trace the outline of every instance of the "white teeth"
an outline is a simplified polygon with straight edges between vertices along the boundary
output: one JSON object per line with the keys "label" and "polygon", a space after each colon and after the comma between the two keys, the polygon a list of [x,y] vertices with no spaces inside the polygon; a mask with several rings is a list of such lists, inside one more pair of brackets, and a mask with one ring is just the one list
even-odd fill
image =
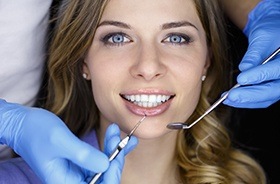
{"label": "white teeth", "polygon": [[152,94],[154,95],[140,94],[142,95],[139,94],[135,95],[125,95],[124,97],[128,100],[139,106],[144,107],[155,107],[167,101],[171,96],[167,95],[158,95]]}

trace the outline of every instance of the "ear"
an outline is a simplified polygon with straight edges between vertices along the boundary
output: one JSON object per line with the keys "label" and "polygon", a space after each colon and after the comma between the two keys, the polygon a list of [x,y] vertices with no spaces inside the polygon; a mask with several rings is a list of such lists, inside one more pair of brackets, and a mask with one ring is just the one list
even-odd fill
{"label": "ear", "polygon": [[82,74],[83,78],[87,79],[85,80],[90,80],[91,79],[90,75],[90,71],[86,62],[84,60],[82,68]]}
{"label": "ear", "polygon": [[206,77],[208,69],[209,68],[211,64],[211,60],[212,56],[210,49],[208,49],[209,51],[207,55],[206,61],[204,67],[203,71],[203,75],[205,75]]}

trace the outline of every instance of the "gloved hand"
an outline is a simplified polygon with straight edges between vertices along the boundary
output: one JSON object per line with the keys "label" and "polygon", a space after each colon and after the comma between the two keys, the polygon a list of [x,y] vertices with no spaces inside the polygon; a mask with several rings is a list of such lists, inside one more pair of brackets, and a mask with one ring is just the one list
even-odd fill
{"label": "gloved hand", "polygon": [[[109,165],[108,156],[77,138],[57,116],[50,112],[44,109],[27,107],[18,104],[8,103],[4,100],[0,99],[0,143],[9,145],[17,153],[24,159],[44,183],[76,184],[85,182],[92,172],[97,173],[107,171],[103,178],[103,184],[111,184],[120,182],[120,175],[124,162],[124,155],[130,152],[137,145],[137,139],[132,137],[124,151],[120,152],[118,158]],[[109,127],[105,136],[105,153],[111,153],[114,147],[120,139],[120,131],[117,125],[114,124]]]}
{"label": "gloved hand", "polygon": [[[108,170],[102,174],[97,183],[102,184],[119,184],[121,180],[121,176],[126,154],[127,154],[135,148],[138,143],[138,141],[136,137],[132,135],[128,143],[115,159],[111,161]],[[105,154],[109,157],[115,150],[118,144],[121,140],[120,131],[119,127],[115,124],[112,124],[107,128],[105,136],[104,145],[104,150]]]}
{"label": "gloved hand", "polygon": [[245,108],[265,108],[276,102],[280,99],[280,54],[268,63],[264,65],[259,66],[262,62],[265,59],[276,49],[280,46],[280,0],[262,0],[249,14],[248,21],[246,26],[243,31],[248,38],[249,45],[244,57],[239,65],[240,73],[237,78],[237,82],[242,85],[253,85],[251,86],[245,86],[231,90],[227,98],[223,103],[230,106]]}

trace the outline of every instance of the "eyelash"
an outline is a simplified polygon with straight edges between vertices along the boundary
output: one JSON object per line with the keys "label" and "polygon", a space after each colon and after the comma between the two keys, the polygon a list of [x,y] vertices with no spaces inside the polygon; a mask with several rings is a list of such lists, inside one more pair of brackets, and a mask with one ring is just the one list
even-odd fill
{"label": "eyelash", "polygon": [[[114,33],[110,33],[101,38],[101,40],[105,45],[114,46],[120,46],[126,43],[132,42],[131,38],[127,35],[124,33],[120,32],[116,32]],[[114,40],[114,36],[115,37],[117,36],[121,36],[122,40],[121,41],[123,42],[114,42],[118,40]]]}
{"label": "eyelash", "polygon": [[[188,35],[176,33],[172,33],[168,35],[167,36],[162,42],[165,43],[169,43],[177,45],[186,45],[192,42],[191,37],[188,36]],[[171,37],[176,37],[175,40],[173,40],[172,42]],[[180,42],[176,42],[176,40],[178,41]]]}
{"label": "eyelash", "polygon": [[[105,45],[112,46],[120,46],[133,41],[132,40],[127,34],[126,34],[122,32],[117,32],[113,33],[110,33],[101,38],[101,40]],[[168,35],[167,36],[162,42],[163,43],[168,43],[176,45],[186,45],[193,41],[191,39],[188,35],[176,33],[172,33]],[[172,37],[175,37],[175,40],[172,40]],[[116,38],[120,40],[114,40],[114,38]],[[122,42],[115,42],[117,41],[121,41]],[[121,40],[119,39],[121,38]],[[120,37],[117,37],[118,36]]]}

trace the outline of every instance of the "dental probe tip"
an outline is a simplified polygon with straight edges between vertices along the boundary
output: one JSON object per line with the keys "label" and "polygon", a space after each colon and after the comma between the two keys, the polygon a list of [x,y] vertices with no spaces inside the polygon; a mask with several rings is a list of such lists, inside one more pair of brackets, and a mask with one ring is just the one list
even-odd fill
{"label": "dental probe tip", "polygon": [[146,117],[146,114],[143,114],[145,115],[141,118],[140,122],[139,120],[138,122],[134,127],[129,134],[129,136],[131,136],[142,122],[143,122]]}

